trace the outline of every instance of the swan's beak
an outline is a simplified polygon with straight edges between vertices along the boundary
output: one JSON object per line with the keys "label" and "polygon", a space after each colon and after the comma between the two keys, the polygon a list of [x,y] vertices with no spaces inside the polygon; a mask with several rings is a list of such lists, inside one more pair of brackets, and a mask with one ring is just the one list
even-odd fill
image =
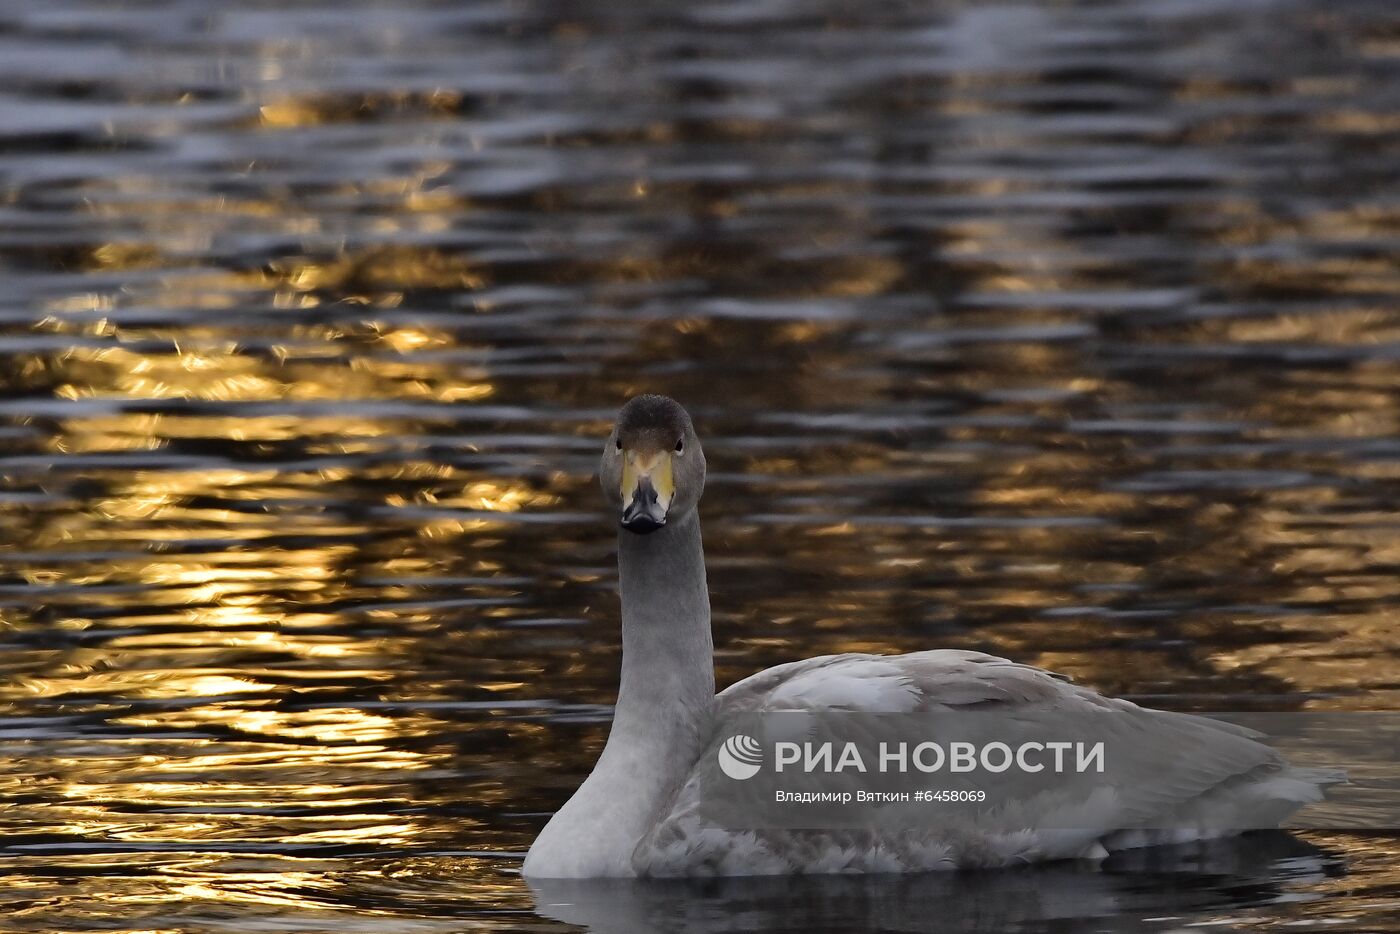
{"label": "swan's beak", "polygon": [[622,474],[621,492],[623,505],[621,526],[629,531],[640,534],[650,534],[665,525],[667,513],[674,494],[673,459],[670,451],[647,453],[628,450],[626,454]]}

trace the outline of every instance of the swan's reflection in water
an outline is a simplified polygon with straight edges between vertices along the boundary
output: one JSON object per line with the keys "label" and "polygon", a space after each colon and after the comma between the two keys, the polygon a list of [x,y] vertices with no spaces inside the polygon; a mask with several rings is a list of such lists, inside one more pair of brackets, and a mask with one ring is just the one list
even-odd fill
{"label": "swan's reflection in water", "polygon": [[861,930],[951,932],[1069,931],[1159,932],[1205,923],[1218,916],[1212,931],[1233,930],[1228,921],[1245,909],[1299,896],[1292,886],[1343,872],[1340,859],[1284,832],[1260,832],[1228,840],[1119,853],[1100,864],[1064,863],[1015,870],[876,876],[823,876],[680,880],[527,880],[539,915],[603,934],[709,931],[807,932]]}

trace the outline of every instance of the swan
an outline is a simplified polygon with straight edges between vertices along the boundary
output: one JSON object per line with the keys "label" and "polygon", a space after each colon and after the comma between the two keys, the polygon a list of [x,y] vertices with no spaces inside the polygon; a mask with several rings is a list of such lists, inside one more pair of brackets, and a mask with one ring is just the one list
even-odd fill
{"label": "swan", "polygon": [[[623,649],[619,691],[609,737],[593,771],[537,836],[521,867],[527,879],[555,879],[898,872],[1003,866],[1061,859],[1101,859],[1114,850],[1227,835],[1246,827],[1273,827],[1302,805],[1322,799],[1322,788],[1343,778],[1329,770],[1293,768],[1248,730],[1208,718],[1151,710],[1074,685],[1063,676],[979,652],[936,650],[889,656],[852,653],[811,658],[760,671],[715,695],[709,599],[698,509],[706,474],[704,453],[688,412],[669,397],[640,394],[622,406],[601,457],[600,480],[607,500],[619,515],[618,549]],[[1068,784],[1054,796],[1033,797],[988,818],[942,827],[805,830],[724,828],[707,817],[704,798],[713,785],[718,752],[738,719],[767,711],[828,711],[883,713],[1002,711],[1021,724],[1113,730],[1130,759],[1112,787],[1092,777]]]}

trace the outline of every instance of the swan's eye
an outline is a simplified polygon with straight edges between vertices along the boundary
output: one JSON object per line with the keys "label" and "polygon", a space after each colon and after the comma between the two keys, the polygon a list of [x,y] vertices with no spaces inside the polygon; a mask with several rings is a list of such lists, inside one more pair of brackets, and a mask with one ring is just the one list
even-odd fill
{"label": "swan's eye", "polygon": [[614,447],[617,452],[622,452],[622,446],[620,438],[614,438]]}
{"label": "swan's eye", "polygon": [[677,454],[680,454],[684,452],[684,440],[679,438],[675,445],[674,449]]}

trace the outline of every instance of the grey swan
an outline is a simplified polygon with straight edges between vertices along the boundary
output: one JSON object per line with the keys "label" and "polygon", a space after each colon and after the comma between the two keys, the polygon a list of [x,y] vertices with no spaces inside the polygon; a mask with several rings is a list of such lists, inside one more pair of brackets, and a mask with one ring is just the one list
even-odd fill
{"label": "grey swan", "polygon": [[[1244,828],[1274,827],[1300,806],[1321,799],[1323,786],[1343,779],[1331,770],[1293,768],[1250,731],[1217,720],[1144,708],[1124,700],[1109,698],[1042,669],[973,651],[935,650],[898,655],[844,654],[810,658],[761,671],[715,695],[709,597],[698,510],[706,475],[705,455],[687,411],[666,396],[640,394],[623,406],[603,450],[599,477],[606,497],[619,516],[618,548],[623,646],[620,687],[608,741],[593,771],[533,842],[521,870],[530,879],[902,872],[1004,866],[1063,859],[1099,859],[1118,849],[1223,836]],[[715,779],[717,752],[735,718],[768,711],[940,712],[989,709],[1003,710],[1025,724],[1098,724],[1116,733],[1129,755],[1112,787],[1083,780],[969,823],[891,831],[731,829],[706,820],[701,800]]]}

